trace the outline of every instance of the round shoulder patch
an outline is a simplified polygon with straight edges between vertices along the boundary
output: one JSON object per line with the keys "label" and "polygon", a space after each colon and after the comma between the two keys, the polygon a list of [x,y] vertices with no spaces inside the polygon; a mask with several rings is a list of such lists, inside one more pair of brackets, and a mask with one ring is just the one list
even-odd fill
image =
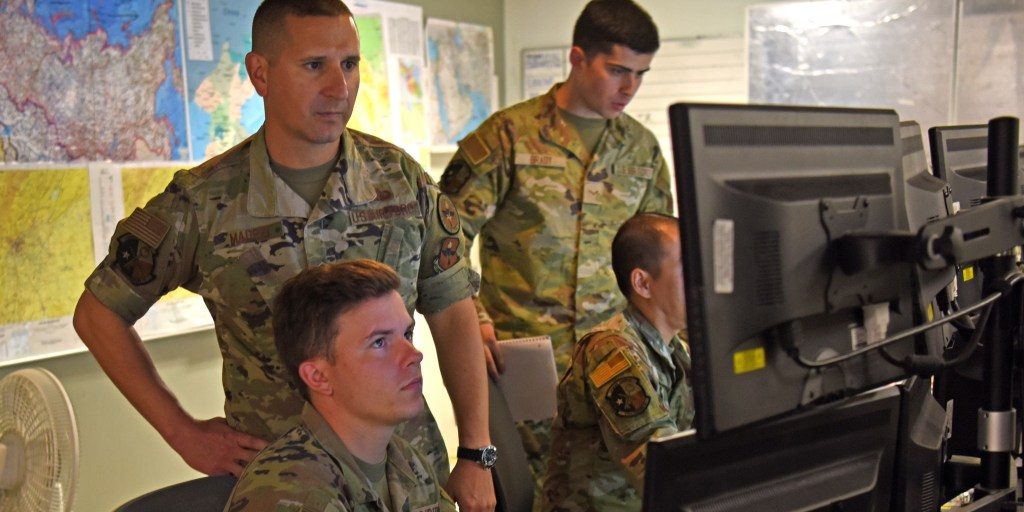
{"label": "round shoulder patch", "polygon": [[454,204],[450,198],[443,194],[438,197],[438,214],[440,222],[445,231],[453,235],[458,233],[461,229],[461,220]]}
{"label": "round shoulder patch", "polygon": [[634,417],[644,412],[650,402],[650,398],[637,378],[632,376],[625,376],[613,382],[610,386],[604,398],[619,417]]}

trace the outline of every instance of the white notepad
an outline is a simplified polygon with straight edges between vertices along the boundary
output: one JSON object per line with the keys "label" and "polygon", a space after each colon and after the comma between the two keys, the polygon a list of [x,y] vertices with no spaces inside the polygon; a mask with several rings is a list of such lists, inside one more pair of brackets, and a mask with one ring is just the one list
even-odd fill
{"label": "white notepad", "polygon": [[537,336],[539,337],[521,338],[498,341],[505,370],[498,380],[498,384],[508,404],[512,418],[516,421],[548,419],[554,417],[557,409],[556,398],[557,378],[550,336]]}

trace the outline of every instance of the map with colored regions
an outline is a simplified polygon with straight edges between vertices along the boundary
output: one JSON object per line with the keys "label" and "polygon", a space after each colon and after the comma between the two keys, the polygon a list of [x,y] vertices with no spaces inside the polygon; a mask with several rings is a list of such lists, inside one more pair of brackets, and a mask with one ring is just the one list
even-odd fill
{"label": "map with colored regions", "polygon": [[96,0],[78,1],[56,0],[6,0],[0,4],[0,61],[3,67],[0,77],[0,162],[18,162],[102,160],[183,159],[188,157],[179,32],[178,8],[174,0]]}
{"label": "map with colored regions", "polygon": [[[260,0],[211,0],[207,2],[188,1],[185,6],[187,19],[191,21],[185,24],[186,40],[190,42],[188,46],[186,67],[189,98],[188,108],[193,161],[201,161],[224,152],[257,131],[264,121],[263,100],[256,92],[249,80],[244,62],[245,56],[251,48],[251,23]],[[208,12],[194,12],[208,8]],[[194,20],[205,20],[201,24]]]}
{"label": "map with colored regions", "polygon": [[424,100],[423,73],[423,65],[420,59],[402,58],[397,60],[399,68],[398,75],[400,80],[398,84],[399,112],[399,127],[401,131],[398,137],[399,141],[411,141],[423,143],[429,140],[428,134]]}
{"label": "map with colored regions", "polygon": [[387,139],[391,137],[391,107],[388,78],[385,56],[383,17],[376,12],[356,15],[356,23],[360,38],[360,88],[348,127]]}
{"label": "map with colored regions", "polygon": [[5,219],[0,225],[0,290],[4,290],[5,300],[0,301],[0,324],[20,323],[72,315],[81,287],[93,268],[92,241],[90,235],[90,212],[88,171],[83,168],[56,170],[0,170],[0,219]]}
{"label": "map with colored regions", "polygon": [[427,63],[432,84],[430,88],[432,142],[436,145],[455,144],[478,126],[495,110],[497,103],[495,85],[492,31],[490,27],[428,18],[426,27]]}

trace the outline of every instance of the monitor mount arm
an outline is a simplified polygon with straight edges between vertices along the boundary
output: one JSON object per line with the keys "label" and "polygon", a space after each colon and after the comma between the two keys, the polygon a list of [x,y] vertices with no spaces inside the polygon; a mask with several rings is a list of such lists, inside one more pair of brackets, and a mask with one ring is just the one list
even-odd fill
{"label": "monitor mount arm", "polygon": [[993,304],[985,329],[983,380],[986,388],[986,395],[978,419],[978,441],[982,456],[982,479],[975,491],[984,496],[1002,495],[1010,485],[1011,452],[1021,433],[1016,431],[1016,412],[1012,406],[1012,377],[1015,351],[1013,332],[1022,323],[1021,304],[1024,276],[1018,271],[1012,249],[1024,244],[1024,197],[1018,194],[1018,154],[1019,119],[1004,117],[990,120],[987,189],[988,199],[985,203],[953,216],[928,223],[914,236],[903,233],[849,233],[837,240],[837,265],[842,272],[848,275],[885,268],[901,261],[912,261],[928,271],[979,260],[985,271],[985,296],[997,295],[1002,299]]}

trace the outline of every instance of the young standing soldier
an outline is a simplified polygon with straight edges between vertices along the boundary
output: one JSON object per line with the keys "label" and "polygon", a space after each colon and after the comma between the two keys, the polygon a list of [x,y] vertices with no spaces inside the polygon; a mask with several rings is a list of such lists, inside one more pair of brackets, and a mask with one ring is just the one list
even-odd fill
{"label": "young standing soldier", "polygon": [[[672,195],[668,169],[654,135],[623,111],[636,93],[659,45],[657,28],[645,11],[630,0],[595,0],[588,3],[576,22],[569,57],[572,67],[569,77],[544,95],[497,112],[461,142],[441,181],[442,190],[452,198],[462,219],[467,239],[481,238],[482,281],[477,306],[483,340],[489,346],[488,361],[491,374],[497,374],[502,362],[495,346],[496,338],[548,335],[552,338],[558,372],[564,372],[575,340],[622,309],[626,303],[616,288],[607,250],[617,228],[636,212],[672,213]],[[520,426],[538,483],[544,470],[549,423]]]}

